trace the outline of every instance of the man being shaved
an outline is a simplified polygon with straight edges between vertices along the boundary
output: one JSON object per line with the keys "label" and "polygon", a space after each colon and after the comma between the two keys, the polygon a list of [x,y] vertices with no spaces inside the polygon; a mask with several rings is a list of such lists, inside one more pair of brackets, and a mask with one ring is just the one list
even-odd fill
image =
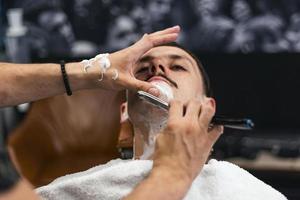
{"label": "man being shaved", "polygon": [[149,82],[158,88],[160,92],[159,97],[171,104],[168,112],[150,104],[139,98],[135,92],[128,92],[127,102],[129,119],[133,125],[134,133],[134,159],[125,161],[120,159],[112,161],[105,165],[95,167],[87,171],[60,178],[47,186],[41,187],[37,191],[45,199],[164,199],[228,199],[232,200],[245,199],[272,199],[281,200],[286,199],[282,194],[253,176],[244,170],[228,162],[212,160],[206,163],[212,147],[223,131],[223,126],[212,126],[210,122],[215,113],[216,103],[210,95],[210,87],[208,78],[199,60],[190,52],[175,44],[168,44],[153,48],[144,54],[137,62],[132,72],[137,79]]}

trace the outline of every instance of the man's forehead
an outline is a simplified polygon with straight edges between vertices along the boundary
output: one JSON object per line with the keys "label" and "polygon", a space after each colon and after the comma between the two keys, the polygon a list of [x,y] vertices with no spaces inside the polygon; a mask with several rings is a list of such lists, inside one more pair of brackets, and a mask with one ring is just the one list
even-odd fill
{"label": "man's forehead", "polygon": [[191,55],[190,55],[185,51],[184,50],[177,47],[169,46],[158,46],[160,47],[155,47],[151,49],[142,56],[139,60],[140,62],[147,61],[150,59],[165,58],[176,59],[180,59],[182,58],[187,60],[193,65],[197,66],[197,64]]}

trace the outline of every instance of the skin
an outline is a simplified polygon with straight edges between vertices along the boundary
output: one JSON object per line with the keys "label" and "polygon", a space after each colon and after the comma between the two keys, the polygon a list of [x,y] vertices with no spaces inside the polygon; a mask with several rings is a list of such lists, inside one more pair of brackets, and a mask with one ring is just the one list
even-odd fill
{"label": "skin", "polygon": [[[185,104],[187,104],[189,100],[194,98],[199,100],[203,99],[203,81],[196,62],[188,53],[178,48],[165,46],[163,47],[157,47],[152,49],[142,56],[140,60],[134,68],[134,74],[137,79],[146,81],[147,79],[150,83],[162,81],[166,80],[156,80],[159,78],[163,78],[158,74],[162,74],[166,76],[176,84],[170,84],[167,80],[167,84],[171,86],[175,99],[181,101]],[[149,140],[149,135],[158,134],[152,131],[160,131],[155,127],[148,124],[157,124],[162,121],[166,121],[167,113],[146,104],[146,105],[136,97],[135,92],[129,92],[128,96],[129,110],[129,115],[134,127],[135,139],[140,142],[135,144],[135,155],[138,159],[144,152],[140,148],[147,148],[145,145],[151,146]],[[159,113],[159,117],[152,114],[156,114]],[[211,99],[213,105],[215,100]]]}
{"label": "skin", "polygon": [[[145,81],[150,78],[153,79],[155,75],[162,74],[166,75],[170,79],[176,83],[177,87],[167,82],[171,87],[173,91],[175,99],[182,101],[183,103],[187,103],[191,98],[196,98],[200,99],[204,96],[202,80],[197,64],[193,58],[186,52],[176,47],[163,46],[153,48],[144,55],[143,55],[138,63],[133,70],[134,70],[134,74],[137,79]],[[171,56],[179,58],[172,58]],[[160,78],[160,76],[157,77]]]}
{"label": "skin", "polygon": [[[174,99],[170,103],[169,114],[166,123],[165,128],[159,131],[156,138],[155,149],[153,156],[153,168],[148,178],[139,184],[132,193],[128,195],[125,199],[156,199],[183,199],[191,184],[203,167],[209,155],[211,148],[223,131],[223,127],[219,126],[209,127],[210,122],[215,113],[215,103],[214,99],[205,97],[203,90],[203,82],[198,68],[196,63],[191,56],[181,49],[174,47],[163,46],[154,48],[147,52],[140,60],[134,70],[136,77],[141,80],[153,81],[153,79],[161,77],[159,74],[163,74],[176,83],[177,87],[167,81],[170,85],[174,93]],[[147,119],[143,124],[139,119],[143,115],[151,117],[149,113],[154,113],[152,117],[158,117],[157,112],[145,111],[149,107],[143,102],[139,100],[134,93],[129,92],[128,97],[128,110],[130,119],[133,124],[135,131],[135,135],[141,134],[147,139],[147,131],[150,131]],[[141,146],[138,141],[136,145]],[[147,57],[152,59],[144,59]]]}
{"label": "skin", "polygon": [[[65,67],[68,74],[70,86],[73,92],[74,91],[97,88],[108,90],[120,91],[125,89],[149,91],[152,87],[149,83],[140,81],[133,76],[132,67],[137,60],[146,52],[153,47],[167,42],[175,41],[180,30],[180,26],[177,26],[150,34],[146,34],[137,42],[133,45],[125,49],[116,52],[109,55],[111,66],[107,72],[104,75],[103,81],[99,82],[99,70],[98,63],[94,62],[91,68],[89,68],[88,73],[84,73],[83,68],[83,64],[79,62],[67,63]],[[40,99],[65,93],[65,89],[62,80],[60,68],[58,64],[22,64],[0,63],[0,72],[1,76],[0,85],[0,107],[11,106]],[[115,68],[119,73],[119,77],[116,81],[112,81]],[[152,94],[158,95],[157,91]]]}

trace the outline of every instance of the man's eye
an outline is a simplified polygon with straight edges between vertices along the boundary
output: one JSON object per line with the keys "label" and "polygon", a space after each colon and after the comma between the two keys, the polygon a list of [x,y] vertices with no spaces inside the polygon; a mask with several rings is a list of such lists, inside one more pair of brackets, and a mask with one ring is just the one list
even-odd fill
{"label": "man's eye", "polygon": [[173,65],[170,69],[174,71],[186,71],[186,70],[183,66],[179,65]]}

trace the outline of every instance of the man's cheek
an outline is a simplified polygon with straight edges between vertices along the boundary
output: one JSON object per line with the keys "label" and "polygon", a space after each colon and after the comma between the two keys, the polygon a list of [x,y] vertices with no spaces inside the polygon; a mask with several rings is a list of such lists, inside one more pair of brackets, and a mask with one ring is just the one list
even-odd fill
{"label": "man's cheek", "polygon": [[186,91],[182,91],[176,90],[178,91],[174,92],[174,99],[181,101],[183,103],[187,103],[189,100],[190,98],[191,100],[190,95],[187,94]]}
{"label": "man's cheek", "polygon": [[198,89],[195,87],[194,87],[193,83],[190,83],[190,85],[180,85],[179,88],[174,91],[174,99],[179,100],[186,103],[187,102],[191,100],[196,98],[200,100],[203,95],[201,95],[201,91],[197,91],[200,89]]}

